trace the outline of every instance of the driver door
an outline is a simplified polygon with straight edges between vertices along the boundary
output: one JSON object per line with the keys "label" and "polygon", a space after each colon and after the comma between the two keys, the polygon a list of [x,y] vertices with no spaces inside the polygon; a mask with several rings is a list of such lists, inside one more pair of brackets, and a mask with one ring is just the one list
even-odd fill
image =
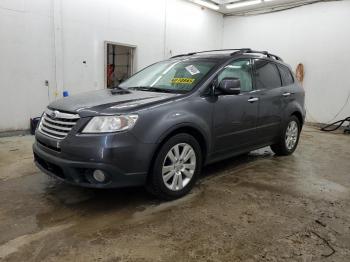
{"label": "driver door", "polygon": [[256,135],[256,127],[257,123],[259,98],[253,89],[252,70],[252,61],[248,59],[234,61],[225,67],[218,75],[218,84],[223,79],[229,77],[235,77],[240,79],[241,91],[239,95],[218,94],[214,106],[214,115],[213,119],[214,137],[215,142],[214,149],[215,153],[228,153],[243,150],[255,144],[257,140]]}

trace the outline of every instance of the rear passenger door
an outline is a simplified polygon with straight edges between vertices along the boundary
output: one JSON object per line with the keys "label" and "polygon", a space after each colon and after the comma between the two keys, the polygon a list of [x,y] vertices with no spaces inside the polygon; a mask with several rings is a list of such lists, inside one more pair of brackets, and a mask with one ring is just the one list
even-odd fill
{"label": "rear passenger door", "polygon": [[282,105],[282,84],[280,74],[276,64],[268,60],[262,59],[254,59],[254,72],[255,88],[257,91],[259,98],[259,102],[257,128],[257,133],[260,143],[268,143],[274,140],[280,133],[283,118]]}
{"label": "rear passenger door", "polygon": [[[295,83],[294,78],[289,68],[283,65],[278,64],[277,66],[279,70],[281,76],[283,88],[282,86],[282,108],[283,112],[286,112],[287,110],[288,105],[296,98],[295,94],[297,90],[295,90],[294,81]],[[285,118],[288,115],[284,115]]]}

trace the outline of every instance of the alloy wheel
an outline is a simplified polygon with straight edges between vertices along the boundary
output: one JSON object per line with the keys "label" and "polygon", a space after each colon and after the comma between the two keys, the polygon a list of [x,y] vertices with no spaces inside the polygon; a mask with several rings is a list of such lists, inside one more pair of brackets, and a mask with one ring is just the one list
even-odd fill
{"label": "alloy wheel", "polygon": [[165,186],[169,189],[173,191],[178,191],[184,188],[191,180],[194,174],[196,167],[196,155],[194,149],[189,144],[185,143],[179,143],[172,147],[167,154],[164,160],[162,170],[162,176]]}
{"label": "alloy wheel", "polygon": [[288,150],[292,150],[296,144],[298,139],[299,131],[298,124],[295,122],[297,121],[291,121],[288,125],[286,130],[285,139],[285,143]]}

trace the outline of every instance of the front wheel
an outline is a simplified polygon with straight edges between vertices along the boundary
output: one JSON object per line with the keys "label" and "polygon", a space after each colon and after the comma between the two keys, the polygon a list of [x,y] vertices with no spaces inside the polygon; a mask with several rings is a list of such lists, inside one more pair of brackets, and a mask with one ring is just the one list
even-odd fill
{"label": "front wheel", "polygon": [[279,142],[271,146],[272,151],[277,155],[289,155],[293,153],[298,145],[301,128],[301,125],[298,118],[294,116],[291,116],[288,121],[283,131],[283,133],[281,137],[280,138]]}
{"label": "front wheel", "polygon": [[153,167],[148,180],[147,187],[151,193],[162,199],[169,200],[179,198],[187,194],[193,187],[200,172],[202,164],[202,155],[200,146],[195,138],[187,133],[182,133],[174,136],[164,143],[157,155],[153,165]]}

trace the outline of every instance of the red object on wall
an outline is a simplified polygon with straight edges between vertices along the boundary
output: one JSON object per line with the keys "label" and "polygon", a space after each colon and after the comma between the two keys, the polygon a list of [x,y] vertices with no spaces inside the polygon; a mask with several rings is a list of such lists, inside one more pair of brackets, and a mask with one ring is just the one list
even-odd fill
{"label": "red object on wall", "polygon": [[113,64],[109,64],[107,67],[107,87],[110,87],[112,85],[113,81],[113,75],[115,67]]}

